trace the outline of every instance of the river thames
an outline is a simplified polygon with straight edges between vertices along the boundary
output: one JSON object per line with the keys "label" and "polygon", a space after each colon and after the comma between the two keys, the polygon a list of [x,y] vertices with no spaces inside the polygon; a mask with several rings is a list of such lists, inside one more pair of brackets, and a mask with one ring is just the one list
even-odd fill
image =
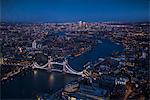
{"label": "river thames", "polygon": [[[78,78],[78,76],[62,73],[50,73],[46,71],[42,70],[27,70],[23,72],[22,72],[10,79],[5,81],[6,82],[1,82],[1,88],[3,92],[2,91],[1,96],[3,99],[16,98],[35,98],[36,95],[47,93],[50,94],[56,93],[55,92],[60,89],[66,84],[69,82]],[[117,44],[109,40],[105,40],[107,39],[101,41],[103,42],[99,44],[90,51],[87,52],[79,56],[72,59],[69,59],[69,63],[72,68],[79,71],[83,70],[83,65],[90,61],[91,62],[93,62],[97,60],[98,58],[103,57],[107,57],[111,56],[112,53],[117,51],[121,51],[123,50],[123,46]]]}

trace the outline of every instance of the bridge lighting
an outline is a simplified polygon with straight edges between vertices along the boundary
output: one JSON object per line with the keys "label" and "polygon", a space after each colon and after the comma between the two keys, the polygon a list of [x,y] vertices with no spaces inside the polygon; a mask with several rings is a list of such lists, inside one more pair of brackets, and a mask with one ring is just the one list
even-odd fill
{"label": "bridge lighting", "polygon": [[[50,60],[48,60],[48,61],[45,65],[41,66],[36,62],[33,64],[34,68],[36,68],[48,70],[51,71],[49,70],[54,71],[62,72],[62,71],[67,73],[79,75],[82,75],[83,71],[79,72],[78,72],[70,67],[70,65],[69,65],[67,60],[63,61],[62,63],[58,62],[54,62]],[[52,65],[59,65],[63,66],[63,70],[56,69],[54,68],[48,67],[46,66],[51,66]]]}

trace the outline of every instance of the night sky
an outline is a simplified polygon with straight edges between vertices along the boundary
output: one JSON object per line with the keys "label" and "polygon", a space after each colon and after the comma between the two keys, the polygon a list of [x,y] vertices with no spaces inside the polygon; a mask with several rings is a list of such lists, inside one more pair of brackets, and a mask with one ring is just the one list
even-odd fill
{"label": "night sky", "polygon": [[72,22],[81,20],[83,21],[94,22],[99,21],[97,22],[106,21],[125,21],[130,22],[130,21],[134,22],[139,21],[148,21],[148,15],[149,7],[148,9],[149,4],[149,0],[1,0],[0,11],[1,9],[1,21],[8,22]]}

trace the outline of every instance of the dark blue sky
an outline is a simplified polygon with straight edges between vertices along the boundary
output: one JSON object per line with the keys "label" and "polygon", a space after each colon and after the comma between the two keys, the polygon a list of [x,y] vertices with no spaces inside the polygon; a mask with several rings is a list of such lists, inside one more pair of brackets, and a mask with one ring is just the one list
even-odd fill
{"label": "dark blue sky", "polygon": [[148,21],[149,0],[1,0],[1,21],[12,22],[67,22],[78,21],[80,20],[93,22],[98,21]]}

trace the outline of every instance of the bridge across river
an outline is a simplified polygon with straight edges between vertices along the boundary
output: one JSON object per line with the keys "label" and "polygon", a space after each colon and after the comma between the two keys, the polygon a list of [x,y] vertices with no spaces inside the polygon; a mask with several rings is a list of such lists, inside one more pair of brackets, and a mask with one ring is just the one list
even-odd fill
{"label": "bridge across river", "polygon": [[[71,66],[69,65],[67,60],[65,59],[62,63],[58,62],[54,62],[52,58],[50,57],[47,63],[41,66],[42,65],[40,65],[36,62],[33,63],[32,67],[35,68],[42,69],[50,71],[63,72],[71,74],[80,75],[84,74],[83,73],[83,71],[79,72],[71,68]],[[62,70],[54,68],[55,67],[51,67],[54,65],[61,65],[63,67]]]}
{"label": "bridge across river", "polygon": [[[66,58],[63,62],[59,62],[53,61],[54,60],[50,57],[49,56],[48,62],[45,64],[41,66],[42,65],[40,65],[36,62],[35,62],[32,64],[27,64],[13,63],[9,62],[11,63],[5,62],[4,61],[3,65],[8,65],[19,66],[20,67],[16,72],[12,72],[8,73],[3,77],[2,76],[1,80],[4,80],[8,78],[21,72],[20,68],[21,69],[32,67],[34,70],[34,68],[38,69],[42,69],[52,72],[62,72],[70,74],[79,75],[85,76],[84,75],[84,71],[83,73],[84,70],[79,72],[75,70],[68,64],[68,60]],[[58,65],[62,66],[62,69],[58,69],[53,66],[54,65]]]}

